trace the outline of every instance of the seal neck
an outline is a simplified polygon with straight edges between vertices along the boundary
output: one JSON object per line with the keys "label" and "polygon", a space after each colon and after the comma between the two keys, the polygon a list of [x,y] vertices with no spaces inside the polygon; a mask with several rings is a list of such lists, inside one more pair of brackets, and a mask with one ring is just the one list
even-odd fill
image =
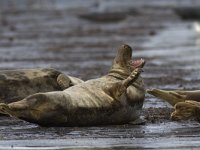
{"label": "seal neck", "polygon": [[[122,71],[123,70],[113,69],[111,70],[110,71],[107,76],[113,77],[117,79],[122,80],[126,79],[130,74],[130,73]],[[131,85],[140,90],[144,92],[144,86],[142,81],[140,77],[138,78],[140,79],[138,79],[133,83]]]}
{"label": "seal neck", "polygon": [[130,74],[130,73],[120,70],[116,69],[113,69],[109,71],[108,76],[112,76],[119,79],[123,80],[127,78]]}

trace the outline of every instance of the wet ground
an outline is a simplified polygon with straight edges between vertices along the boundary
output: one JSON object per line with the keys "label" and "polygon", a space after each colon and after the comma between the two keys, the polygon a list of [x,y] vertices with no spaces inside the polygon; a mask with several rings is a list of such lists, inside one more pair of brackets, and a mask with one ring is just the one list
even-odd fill
{"label": "wet ground", "polygon": [[[120,44],[125,43],[129,44],[134,48],[133,58],[145,58],[147,62],[143,75],[145,82],[147,88],[178,89],[188,89],[190,90],[199,89],[200,85],[200,33],[195,32],[194,23],[197,20],[183,20],[175,13],[174,9],[179,8],[200,6],[200,2],[197,0],[168,1],[152,0],[148,3],[144,0],[139,1],[129,0],[124,1],[88,0],[83,1],[79,0],[63,1],[65,0],[55,1],[29,1],[21,0],[17,1],[1,0],[0,5],[0,69],[34,68],[39,67],[52,67],[71,75],[81,78],[85,80],[98,77],[105,74],[109,69],[117,48]],[[169,115],[172,109],[168,104],[147,94],[142,115],[147,121],[145,125],[130,125],[72,128],[45,128],[9,117],[0,117],[0,149],[90,149],[154,149],[198,149],[200,146],[200,124],[194,121],[178,122],[173,122],[169,120]],[[93,17],[94,13],[98,18]]]}

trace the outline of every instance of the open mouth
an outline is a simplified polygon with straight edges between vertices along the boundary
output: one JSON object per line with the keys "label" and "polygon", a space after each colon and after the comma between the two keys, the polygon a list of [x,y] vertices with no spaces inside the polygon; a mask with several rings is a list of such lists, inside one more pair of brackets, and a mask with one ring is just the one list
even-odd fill
{"label": "open mouth", "polygon": [[144,59],[140,59],[138,60],[132,60],[130,63],[132,68],[134,69],[139,68],[143,68],[143,67],[145,64],[145,60]]}

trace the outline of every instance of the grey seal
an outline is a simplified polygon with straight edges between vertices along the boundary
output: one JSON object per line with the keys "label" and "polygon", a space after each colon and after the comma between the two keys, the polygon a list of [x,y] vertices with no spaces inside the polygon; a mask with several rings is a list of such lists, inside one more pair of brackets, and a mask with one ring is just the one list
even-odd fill
{"label": "grey seal", "polygon": [[150,89],[146,91],[148,92],[148,93],[162,99],[166,101],[174,107],[174,111],[171,114],[171,119],[174,120],[178,121],[181,120],[195,120],[200,122],[200,90],[191,91],[173,90],[170,91],[157,89]]}
{"label": "grey seal", "polygon": [[83,82],[83,81],[75,77],[69,76],[70,75],[65,75],[61,72],[51,68],[38,68],[36,69],[28,69],[8,70],[4,70],[0,71],[0,102],[7,103],[18,101],[30,95],[40,92],[60,91],[65,89],[76,84]]}
{"label": "grey seal", "polygon": [[142,66],[143,67],[145,63],[143,59],[135,61],[131,60],[132,54],[132,50],[130,46],[126,45],[119,46],[118,52],[113,62],[111,69],[108,74],[102,77],[96,79],[92,79],[82,83],[70,87],[63,91],[58,91],[42,93],[37,93],[29,96],[20,101],[8,104],[0,103],[0,111],[5,114],[19,118],[29,122],[38,124],[42,126],[94,126],[99,125],[122,124],[128,123],[138,119],[141,110],[144,102],[145,92],[143,80],[140,75]]}

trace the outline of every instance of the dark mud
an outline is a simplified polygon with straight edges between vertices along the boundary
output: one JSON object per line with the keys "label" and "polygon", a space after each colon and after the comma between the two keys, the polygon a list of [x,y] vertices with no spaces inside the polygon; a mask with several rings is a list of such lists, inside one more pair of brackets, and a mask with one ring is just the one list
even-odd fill
{"label": "dark mud", "polygon": [[[138,1],[130,0],[122,1],[96,1],[85,0],[84,3],[80,0],[66,1],[29,1],[21,0],[17,1],[1,0],[0,6],[0,70],[9,69],[47,67],[53,67],[63,72],[86,80],[104,75],[109,69],[117,47],[123,43],[129,44],[134,48],[133,58],[145,58],[147,61],[143,75],[147,88],[178,89],[185,89],[192,90],[200,88],[200,34],[195,31],[194,25],[194,21],[183,21],[181,17],[176,14],[174,10],[178,8],[199,6],[200,4],[198,0],[167,1],[151,0],[147,4],[145,0]],[[172,109],[168,104],[147,94],[142,115],[148,121],[143,125],[131,125],[72,128],[45,128],[9,117],[0,117],[0,149],[198,149],[200,146],[200,124],[194,121],[178,122],[174,122],[170,121],[169,116]],[[100,21],[90,20],[94,11],[101,17],[107,12],[111,14],[122,12],[125,17],[117,21]],[[87,14],[88,19],[80,18],[80,14]],[[130,14],[127,10],[136,11],[137,13]]]}

